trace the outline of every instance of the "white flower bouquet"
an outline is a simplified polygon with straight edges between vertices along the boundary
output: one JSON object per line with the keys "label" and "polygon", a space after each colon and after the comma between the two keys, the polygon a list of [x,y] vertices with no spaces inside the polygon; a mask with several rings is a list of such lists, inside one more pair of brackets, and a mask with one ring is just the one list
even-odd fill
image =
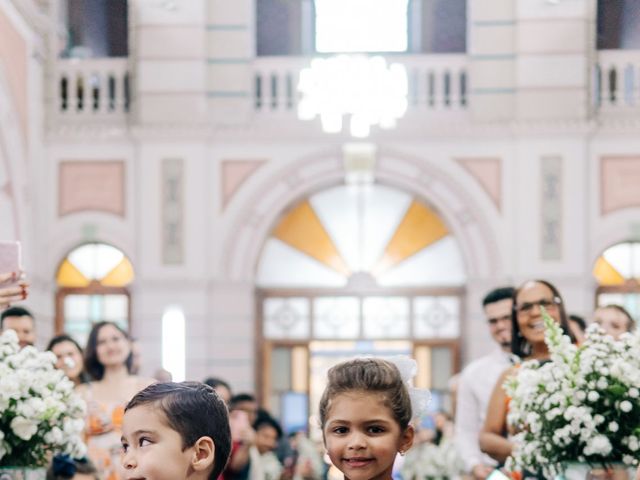
{"label": "white flower bouquet", "polygon": [[8,330],[0,336],[0,466],[38,467],[44,466],[52,455],[58,453],[66,453],[78,458],[84,456],[85,448],[82,437],[84,425],[85,403],[74,391],[74,385],[61,370],[55,368],[55,356],[50,352],[38,352],[34,347],[28,346],[20,350],[16,333],[12,330]]}
{"label": "white flower bouquet", "polygon": [[448,439],[444,439],[439,445],[427,442],[415,445],[408,451],[403,465],[401,469],[402,477],[409,479],[441,479],[458,478],[463,470],[463,465],[461,460],[458,456],[454,443]]}
{"label": "white flower bouquet", "polygon": [[545,339],[551,355],[551,361],[541,364],[536,361],[524,362],[516,375],[507,380],[504,386],[511,400],[507,423],[514,432],[515,449],[507,464],[507,468],[544,473],[545,478],[552,478],[565,470],[570,463],[581,462],[597,467],[622,463],[628,466],[637,465],[640,452],[640,334],[626,334],[616,342],[596,325],[589,326],[584,344],[579,347],[575,346],[548,314],[543,311],[546,330]]}

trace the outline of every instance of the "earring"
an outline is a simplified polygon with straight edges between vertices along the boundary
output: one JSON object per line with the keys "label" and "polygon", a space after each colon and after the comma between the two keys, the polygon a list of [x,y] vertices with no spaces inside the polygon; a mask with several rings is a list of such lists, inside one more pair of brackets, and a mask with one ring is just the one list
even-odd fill
{"label": "earring", "polygon": [[398,453],[402,456],[404,456],[406,452],[404,450],[400,450]]}

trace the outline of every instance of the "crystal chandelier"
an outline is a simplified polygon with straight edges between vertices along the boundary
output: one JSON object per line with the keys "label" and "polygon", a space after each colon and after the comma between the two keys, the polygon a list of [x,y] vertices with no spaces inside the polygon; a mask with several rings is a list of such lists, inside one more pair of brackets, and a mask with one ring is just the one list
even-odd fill
{"label": "crystal chandelier", "polygon": [[312,61],[310,67],[301,70],[298,91],[302,94],[298,106],[298,118],[302,120],[311,120],[319,115],[323,130],[328,133],[337,133],[342,130],[344,117],[348,117],[350,132],[353,137],[363,138],[369,136],[372,125],[377,125],[384,129],[394,128],[398,119],[406,113],[408,84],[406,70],[403,65],[394,63],[388,66],[385,59],[380,56],[352,55],[340,55],[326,58],[317,58]]}

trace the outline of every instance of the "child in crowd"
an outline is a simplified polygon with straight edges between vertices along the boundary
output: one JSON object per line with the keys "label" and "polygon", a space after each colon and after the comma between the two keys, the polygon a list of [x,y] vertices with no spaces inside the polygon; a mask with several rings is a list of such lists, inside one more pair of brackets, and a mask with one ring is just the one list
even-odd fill
{"label": "child in crowd", "polygon": [[122,427],[122,449],[121,464],[125,472],[125,478],[143,478],[157,480],[216,480],[226,465],[231,447],[231,437],[226,405],[209,386],[196,382],[153,384],[136,394],[126,407]]}
{"label": "child in crowd", "polygon": [[53,459],[51,465],[47,471],[46,476],[46,480],[101,480],[95,465],[88,459],[74,459],[67,455],[56,455]]}
{"label": "child in crowd", "polygon": [[408,390],[396,365],[388,361],[374,358],[358,358],[338,364],[329,370],[328,383],[320,402],[320,420],[325,446],[333,465],[341,471],[347,480],[391,480],[393,466],[397,453],[403,454],[413,445],[414,429],[410,424],[412,417],[412,407]]}

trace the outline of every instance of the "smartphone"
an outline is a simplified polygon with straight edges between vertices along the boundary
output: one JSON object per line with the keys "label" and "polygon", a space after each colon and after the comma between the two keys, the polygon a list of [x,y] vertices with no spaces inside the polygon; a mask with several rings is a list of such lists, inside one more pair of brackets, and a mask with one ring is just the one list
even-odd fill
{"label": "smartphone", "polygon": [[5,281],[1,286],[6,286],[18,283],[19,279],[19,274],[22,270],[21,257],[21,247],[20,242],[15,241],[13,242],[0,242],[0,273],[5,274],[5,273],[16,272],[17,276],[14,280]]}
{"label": "smartphone", "polygon": [[500,470],[496,469],[488,476],[486,480],[512,480],[508,476],[501,472]]}

